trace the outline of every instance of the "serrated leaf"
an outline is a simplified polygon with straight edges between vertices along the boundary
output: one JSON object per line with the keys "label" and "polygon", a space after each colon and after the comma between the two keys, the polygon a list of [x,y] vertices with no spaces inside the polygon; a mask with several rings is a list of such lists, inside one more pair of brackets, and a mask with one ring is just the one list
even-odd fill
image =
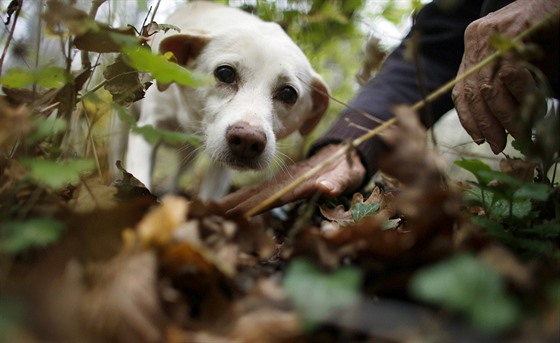
{"label": "serrated leaf", "polygon": [[139,127],[133,127],[132,131],[143,136],[146,141],[152,145],[154,145],[163,142],[171,145],[186,144],[190,144],[196,147],[200,146],[202,143],[202,139],[198,136],[193,134],[189,134],[180,132],[173,132],[161,129],[156,128],[151,125],[146,125]]}
{"label": "serrated leaf", "polygon": [[175,63],[171,62],[161,55],[156,55],[145,48],[135,48],[125,47],[123,50],[125,61],[134,68],[143,72],[149,72],[159,83],[167,84],[175,82],[182,85],[191,86],[198,86],[200,83],[189,70]]}
{"label": "serrated leaf", "polygon": [[330,273],[323,272],[315,264],[303,259],[297,259],[292,261],[288,268],[283,283],[284,288],[294,303],[296,308],[305,320],[306,327],[310,329],[333,313],[333,311],[342,309],[352,305],[360,298],[359,290],[362,278],[359,270],[347,267],[340,268]]}
{"label": "serrated leaf", "polygon": [[158,24],[158,28],[164,32],[166,32],[170,30],[173,30],[180,33],[181,31],[182,30],[178,27],[170,24]]}
{"label": "serrated leaf", "polygon": [[492,204],[487,210],[492,217],[500,220],[505,219],[510,217],[510,213],[513,218],[522,219],[528,216],[531,212],[532,208],[532,202],[528,199],[514,199],[511,201],[504,199],[499,199]]}
{"label": "serrated leaf", "polygon": [[0,251],[7,253],[17,253],[32,247],[42,247],[57,241],[58,238],[65,228],[64,224],[53,219],[45,218],[38,218],[24,221],[15,221],[3,223],[0,233]]}
{"label": "serrated leaf", "polygon": [[380,208],[380,204],[378,203],[357,203],[353,206],[352,211],[352,217],[355,222],[359,222],[360,221],[364,218],[368,216],[370,216],[378,212]]}
{"label": "serrated leaf", "polygon": [[62,188],[69,184],[78,182],[80,179],[80,174],[86,172],[91,171],[94,167],[94,162],[91,160],[80,159],[60,162],[51,160],[37,159],[27,159],[22,160],[22,164],[28,171],[28,176],[36,182],[54,190],[57,190]]}
{"label": "serrated leaf", "polygon": [[420,270],[412,279],[410,285],[411,292],[417,297],[425,301],[431,302],[463,314],[477,327],[485,331],[495,333],[512,327],[517,322],[520,313],[517,303],[506,293],[503,281],[496,270],[472,256],[463,254],[456,256],[432,266]]}

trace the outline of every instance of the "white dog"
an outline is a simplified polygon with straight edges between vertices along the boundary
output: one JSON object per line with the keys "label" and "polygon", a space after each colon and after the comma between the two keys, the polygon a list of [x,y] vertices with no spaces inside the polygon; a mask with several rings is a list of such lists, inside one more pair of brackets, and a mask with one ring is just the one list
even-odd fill
{"label": "white dog", "polygon": [[[151,87],[142,101],[138,125],[151,125],[162,127],[170,122],[184,132],[197,133],[202,136],[205,150],[211,158],[211,166],[200,188],[199,197],[205,200],[214,199],[224,196],[229,187],[231,172],[228,167],[240,170],[253,170],[265,168],[274,158],[277,140],[297,130],[304,135],[310,132],[323,116],[329,101],[327,86],[320,76],[315,72],[302,52],[277,24],[262,21],[258,18],[240,10],[205,1],[194,1],[177,10],[165,23],[181,28],[180,34],[170,29],[167,33],[160,32],[154,39],[152,47],[161,53],[171,51],[179,63],[196,72],[211,76],[214,82],[198,87],[187,87],[174,84]],[[153,147],[140,136],[131,133],[129,138],[126,168],[150,189],[151,183]]]}

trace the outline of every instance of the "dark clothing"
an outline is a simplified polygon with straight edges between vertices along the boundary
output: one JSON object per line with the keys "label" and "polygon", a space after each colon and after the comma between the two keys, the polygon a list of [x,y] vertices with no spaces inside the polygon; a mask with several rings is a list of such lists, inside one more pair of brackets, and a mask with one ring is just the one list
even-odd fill
{"label": "dark clothing", "polygon": [[[440,7],[437,0],[425,6],[418,14],[411,30],[407,37],[395,51],[388,57],[379,73],[362,88],[351,102],[349,107],[343,111],[330,130],[313,145],[312,152],[325,145],[345,141],[359,137],[365,132],[361,129],[349,126],[349,122],[368,128],[374,128],[379,125],[353,109],[358,109],[385,121],[392,117],[391,106],[398,104],[414,104],[456,76],[464,51],[464,31],[471,22],[481,17],[481,10],[488,11],[495,10],[512,1],[497,0],[493,1],[475,0],[463,1],[453,9]],[[366,183],[377,170],[376,160],[379,153],[383,151],[384,146],[379,137],[374,137],[357,148],[367,172]],[[434,101],[420,112],[424,124],[428,126],[454,107],[450,92]],[[414,61],[405,58],[406,45],[411,41],[416,43],[420,68],[418,72]],[[419,85],[425,86],[423,91]]]}

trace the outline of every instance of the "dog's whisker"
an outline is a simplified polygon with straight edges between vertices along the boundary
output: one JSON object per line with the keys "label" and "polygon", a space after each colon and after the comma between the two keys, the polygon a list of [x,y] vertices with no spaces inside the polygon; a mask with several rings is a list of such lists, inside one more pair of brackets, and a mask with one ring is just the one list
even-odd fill
{"label": "dog's whisker", "polygon": [[[274,158],[271,162],[275,165],[278,166],[278,171],[277,175],[286,175],[291,178],[293,178],[293,176],[289,171],[289,167],[293,161],[289,156],[283,153],[279,152],[278,151],[278,155],[274,156]],[[285,159],[281,156],[288,158],[290,161],[290,163],[287,163]],[[272,172],[273,168],[269,168],[269,172]],[[270,175],[269,178],[271,177]]]}

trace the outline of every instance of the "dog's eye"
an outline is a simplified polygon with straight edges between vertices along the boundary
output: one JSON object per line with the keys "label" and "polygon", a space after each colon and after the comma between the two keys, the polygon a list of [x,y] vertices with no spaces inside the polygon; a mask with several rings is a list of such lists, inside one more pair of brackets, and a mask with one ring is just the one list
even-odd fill
{"label": "dog's eye", "polygon": [[280,100],[288,104],[293,104],[297,101],[298,97],[298,95],[296,91],[293,87],[289,86],[284,86],[280,91],[278,95]]}
{"label": "dog's eye", "polygon": [[234,69],[232,67],[224,65],[225,66],[220,66],[215,70],[214,74],[217,80],[218,80],[224,83],[230,84],[235,82],[236,78],[236,73]]}

